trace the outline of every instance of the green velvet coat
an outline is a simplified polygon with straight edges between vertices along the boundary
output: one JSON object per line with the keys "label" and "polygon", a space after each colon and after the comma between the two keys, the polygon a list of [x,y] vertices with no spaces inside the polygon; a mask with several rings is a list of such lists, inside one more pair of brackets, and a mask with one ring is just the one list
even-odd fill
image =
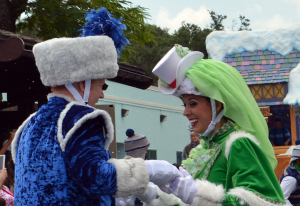
{"label": "green velvet coat", "polygon": [[221,205],[225,206],[254,205],[285,205],[285,200],[280,185],[272,168],[262,150],[259,146],[259,143],[253,135],[240,130],[236,124],[228,122],[213,135],[210,141],[201,140],[201,144],[196,148],[192,150],[188,160],[183,162],[187,169],[193,176],[196,180],[198,187],[198,197],[195,198],[192,205]]}

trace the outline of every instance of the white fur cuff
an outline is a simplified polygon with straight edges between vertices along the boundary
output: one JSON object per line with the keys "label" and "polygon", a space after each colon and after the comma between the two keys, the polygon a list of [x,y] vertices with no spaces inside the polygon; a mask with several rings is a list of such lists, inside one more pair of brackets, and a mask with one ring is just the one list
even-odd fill
{"label": "white fur cuff", "polygon": [[148,171],[143,159],[139,158],[133,158],[131,159],[109,159],[108,162],[111,163],[115,166],[117,174],[117,187],[118,191],[116,192],[115,197],[126,197],[130,195],[141,195],[145,193],[148,185],[149,179]]}
{"label": "white fur cuff", "polygon": [[191,205],[192,206],[196,206],[203,205],[215,206],[221,206],[221,202],[225,197],[225,190],[223,187],[223,185],[217,185],[206,180],[196,180],[197,188],[198,188],[197,195],[194,199]]}

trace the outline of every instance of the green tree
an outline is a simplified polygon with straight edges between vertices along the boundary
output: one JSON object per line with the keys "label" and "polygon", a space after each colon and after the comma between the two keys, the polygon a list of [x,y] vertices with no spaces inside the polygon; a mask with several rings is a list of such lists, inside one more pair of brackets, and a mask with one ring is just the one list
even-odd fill
{"label": "green tree", "polygon": [[209,13],[211,17],[212,21],[211,25],[210,23],[210,28],[213,30],[224,30],[224,28],[223,21],[228,17],[225,15],[219,15],[214,12],[215,11],[210,11],[208,10]]}
{"label": "green tree", "polygon": [[182,25],[178,30],[174,32],[173,36],[175,43],[177,43],[187,47],[192,50],[196,51],[200,51],[204,54],[204,58],[207,58],[208,56],[206,49],[206,46],[205,41],[208,34],[212,32],[212,30],[208,28],[201,29],[200,27],[194,24],[193,24],[182,22]]}
{"label": "green tree", "polygon": [[[117,18],[123,17],[123,23],[127,25],[127,29],[124,33],[131,43],[138,43],[143,45],[148,42],[154,41],[154,37],[151,31],[151,27],[146,24],[145,20],[149,18],[149,15],[146,8],[139,6],[132,6],[132,2],[125,0],[54,0],[0,0],[0,29],[9,31],[35,35],[44,40],[56,37],[75,37],[79,35],[78,30],[84,26],[85,21],[84,14],[92,9],[98,9],[101,7],[106,7],[113,16]],[[132,52],[131,48],[127,47],[124,55]],[[20,18],[21,13],[25,15]]]}
{"label": "green tree", "polygon": [[152,34],[155,36],[155,41],[149,42],[144,45],[139,44],[135,43],[134,42],[132,46],[134,51],[131,55],[130,58],[127,58],[128,62],[129,63],[140,67],[145,69],[147,75],[152,77],[154,79],[153,84],[153,85],[157,85],[158,77],[152,73],[152,71],[155,66],[159,61],[170,49],[175,42],[174,43],[173,37],[172,35],[168,33],[168,29],[166,28],[163,29],[155,25],[147,25],[152,28],[151,29]]}
{"label": "green tree", "polygon": [[246,30],[251,31],[251,28],[249,28],[250,24],[250,20],[245,18],[245,16],[242,16],[240,13],[239,17],[241,24],[239,30],[239,31]]}

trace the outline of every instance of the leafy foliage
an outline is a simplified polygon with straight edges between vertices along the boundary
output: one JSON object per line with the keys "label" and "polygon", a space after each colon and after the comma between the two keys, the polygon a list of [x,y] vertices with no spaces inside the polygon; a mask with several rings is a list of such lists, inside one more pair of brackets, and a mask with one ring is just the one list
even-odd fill
{"label": "leafy foliage", "polygon": [[200,51],[204,54],[204,58],[207,58],[208,56],[206,49],[205,41],[208,34],[212,32],[212,30],[207,28],[202,29],[198,26],[197,25],[188,23],[182,22],[182,26],[176,31],[175,31],[173,35],[174,39],[174,42],[182,45],[185,46],[194,51]]}
{"label": "leafy foliage", "polygon": [[168,29],[165,28],[163,29],[154,25],[147,25],[152,28],[151,29],[153,35],[155,35],[155,42],[149,42],[144,45],[144,46],[140,44],[134,43],[132,45],[134,51],[130,55],[127,59],[129,63],[140,67],[145,69],[146,71],[146,75],[151,76],[154,80],[154,84],[157,84],[157,80],[158,80],[157,76],[152,73],[152,70],[157,63],[168,51],[173,44],[174,46],[174,37],[168,33]]}
{"label": "leafy foliage", "polygon": [[[146,24],[145,20],[149,18],[149,15],[146,8],[139,6],[132,7],[130,1],[124,0],[32,0],[27,3],[25,11],[25,17],[18,20],[17,25],[17,31],[20,32],[35,34],[35,36],[44,40],[57,37],[75,37],[79,35],[78,30],[85,25],[84,14],[92,9],[98,9],[104,6],[112,15],[112,16],[118,19],[122,17],[122,21],[127,27],[124,33],[131,43],[144,45],[145,43],[154,41],[154,36],[149,25]],[[126,56],[132,54],[133,50],[131,47],[125,47],[124,51],[123,51],[121,60],[126,60]]]}
{"label": "leafy foliage", "polygon": [[241,24],[239,30],[239,31],[246,30],[251,31],[251,28],[249,28],[250,24],[250,20],[245,18],[245,16],[242,16],[240,13],[239,18],[241,22]]}
{"label": "leafy foliage", "polygon": [[209,13],[211,17],[212,21],[211,25],[210,23],[210,28],[213,30],[224,30],[223,20],[224,20],[228,17],[225,15],[219,15],[214,12],[215,11],[210,11],[208,10]]}

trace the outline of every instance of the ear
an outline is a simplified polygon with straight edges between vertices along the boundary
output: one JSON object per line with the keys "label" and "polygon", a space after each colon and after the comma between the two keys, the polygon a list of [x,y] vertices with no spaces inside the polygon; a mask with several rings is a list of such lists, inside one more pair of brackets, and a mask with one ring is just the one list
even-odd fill
{"label": "ear", "polygon": [[79,82],[79,92],[80,92],[84,93],[85,89],[85,83],[86,82],[83,81]]}
{"label": "ear", "polygon": [[223,108],[223,103],[220,102],[216,100],[215,102],[216,106],[216,111],[218,115],[222,110]]}

